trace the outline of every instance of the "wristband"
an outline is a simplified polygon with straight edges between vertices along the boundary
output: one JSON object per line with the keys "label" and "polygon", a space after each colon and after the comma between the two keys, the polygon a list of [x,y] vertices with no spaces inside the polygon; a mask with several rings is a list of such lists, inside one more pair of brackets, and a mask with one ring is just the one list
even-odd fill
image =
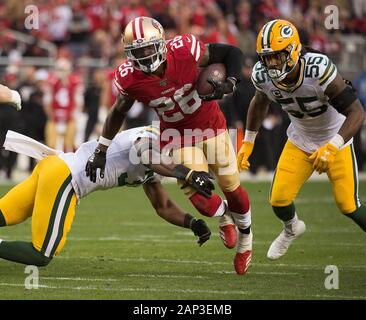
{"label": "wristband", "polygon": [[178,179],[178,180],[182,180],[186,181],[189,177],[190,175],[193,171],[181,164],[178,164],[172,171],[172,176]]}
{"label": "wristband", "polygon": [[107,139],[102,136],[100,136],[98,140],[99,143],[107,147],[109,147],[111,145],[112,141],[112,140]]}
{"label": "wristband", "polygon": [[196,219],[191,215],[188,213],[185,214],[184,223],[184,228],[186,228],[190,229],[193,221],[194,220]]}
{"label": "wristband", "polygon": [[341,135],[337,134],[328,142],[339,149],[341,149],[341,148],[344,144],[344,139]]}
{"label": "wristband", "polygon": [[246,142],[250,142],[254,144],[256,136],[258,132],[256,131],[245,130],[244,140],[242,141]]}

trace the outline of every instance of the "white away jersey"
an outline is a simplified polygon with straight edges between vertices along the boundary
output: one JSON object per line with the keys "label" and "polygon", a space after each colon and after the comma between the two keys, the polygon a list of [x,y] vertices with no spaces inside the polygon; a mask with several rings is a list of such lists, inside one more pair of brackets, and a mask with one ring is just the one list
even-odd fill
{"label": "white away jersey", "polygon": [[156,180],[160,180],[161,177],[145,166],[132,160],[137,160],[135,156],[130,158],[130,150],[135,150],[133,143],[139,137],[146,137],[157,138],[155,134],[145,130],[145,127],[139,127],[124,131],[116,135],[107,151],[106,166],[103,180],[100,178],[98,169],[97,174],[96,183],[91,182],[85,171],[85,167],[88,159],[94,151],[98,144],[97,140],[84,143],[79,147],[75,153],[60,153],[59,156],[69,167],[72,175],[72,184],[79,200],[95,190],[107,189],[119,186],[137,186],[149,181]]}
{"label": "white away jersey", "polygon": [[288,113],[291,123],[287,130],[288,138],[298,147],[304,151],[310,153],[315,152],[318,148],[326,143],[337,134],[346,117],[340,113],[329,103],[329,99],[324,93],[327,87],[334,79],[337,73],[337,68],[326,55],[315,53],[307,53],[300,57],[299,61],[301,69],[299,79],[295,86],[289,89],[275,82],[271,81],[260,62],[257,62],[252,71],[252,81],[257,89],[266,94],[269,99],[281,105],[282,109]]}

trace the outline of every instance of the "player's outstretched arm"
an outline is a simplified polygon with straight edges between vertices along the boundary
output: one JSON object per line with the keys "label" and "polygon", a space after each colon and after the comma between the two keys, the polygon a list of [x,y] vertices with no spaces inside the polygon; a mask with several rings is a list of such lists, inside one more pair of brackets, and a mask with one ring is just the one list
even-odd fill
{"label": "player's outstretched arm", "polygon": [[248,160],[253,150],[254,146],[255,139],[258,131],[262,123],[268,112],[270,101],[266,95],[257,89],[255,95],[251,100],[247,116],[246,128],[243,143],[238,153],[237,158],[237,163],[239,171],[249,169],[250,165]]}
{"label": "player's outstretched arm", "polygon": [[135,143],[135,147],[142,163],[155,172],[161,175],[175,178],[184,182],[183,187],[189,186],[196,190],[199,193],[208,198],[212,196],[212,190],[214,190],[213,177],[208,172],[191,170],[182,164],[175,164],[171,157],[161,154],[156,141],[148,138],[140,138]]}
{"label": "player's outstretched arm", "polygon": [[10,89],[6,86],[0,84],[0,103],[9,103],[14,105],[14,106],[18,111],[21,110],[21,98],[19,94],[16,90],[12,90]]}
{"label": "player's outstretched arm", "polygon": [[153,182],[151,183],[145,183],[143,186],[145,193],[159,216],[170,223],[180,227],[187,228],[192,230],[195,236],[199,238],[197,242],[200,246],[210,238],[211,232],[204,220],[198,220],[189,214],[184,212],[173,200],[171,200],[168,194],[160,182]]}
{"label": "player's outstretched arm", "polygon": [[103,131],[102,136],[98,139],[99,143],[94,152],[90,157],[87,162],[85,169],[87,178],[88,176],[91,181],[95,183],[96,179],[97,169],[100,169],[100,177],[104,179],[104,172],[106,161],[106,154],[107,150],[113,139],[120,129],[123,123],[128,111],[132,107],[134,100],[123,95],[119,94],[106,119],[103,127]]}

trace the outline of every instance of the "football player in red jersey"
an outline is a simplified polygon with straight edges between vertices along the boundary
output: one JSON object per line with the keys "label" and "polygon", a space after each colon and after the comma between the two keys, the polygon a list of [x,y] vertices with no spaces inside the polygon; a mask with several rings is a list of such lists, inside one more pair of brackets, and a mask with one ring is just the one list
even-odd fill
{"label": "football player in red jersey", "polygon": [[75,109],[81,106],[83,98],[82,92],[83,90],[78,76],[72,74],[72,66],[70,61],[64,58],[61,58],[55,62],[55,76],[50,79],[45,99],[46,99],[45,109],[48,119],[46,126],[46,144],[55,149],[59,138],[63,138],[64,151],[69,152],[74,152],[74,143],[76,132],[76,128],[73,116]]}
{"label": "football player in red jersey", "polygon": [[[208,199],[183,184],[183,179],[180,183],[184,192],[198,211],[205,216],[220,216],[220,235],[226,247],[231,248],[238,246],[234,262],[235,269],[238,274],[245,274],[251,260],[252,252],[252,241],[250,204],[247,193],[240,185],[239,173],[236,164],[236,154],[227,131],[225,118],[220,110],[216,99],[221,99],[224,94],[233,92],[239,78],[243,56],[239,49],[230,45],[214,44],[205,45],[193,35],[188,34],[179,36],[166,42],[163,28],[158,21],[148,17],[138,17],[128,23],[124,31],[123,38],[124,50],[128,60],[116,69],[115,83],[120,92],[104,124],[102,135],[99,139],[99,144],[87,162],[86,173],[92,181],[96,180],[97,169],[100,169],[100,174],[103,178],[108,146],[121,127],[128,111],[136,100],[154,108],[160,119],[161,147],[173,146],[172,151],[173,159],[193,170],[212,172],[216,177],[217,181],[227,200],[214,193]],[[199,96],[195,87],[200,68],[214,63],[222,63],[226,66],[227,79],[221,82],[212,81],[214,92],[206,96]],[[190,172],[181,172],[183,176]],[[179,134],[173,136],[173,132]]]}

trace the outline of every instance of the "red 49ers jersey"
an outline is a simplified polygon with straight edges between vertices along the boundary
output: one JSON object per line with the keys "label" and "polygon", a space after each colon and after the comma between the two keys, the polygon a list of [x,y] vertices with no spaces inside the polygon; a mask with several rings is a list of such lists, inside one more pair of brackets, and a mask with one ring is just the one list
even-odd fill
{"label": "red 49ers jersey", "polygon": [[[115,72],[115,83],[121,94],[126,95],[151,107],[156,111],[160,119],[160,128],[162,135],[166,129],[174,129],[179,132],[181,138],[178,140],[174,138],[175,142],[182,145],[184,136],[184,145],[189,144],[189,140],[193,140],[189,133],[193,130],[197,130],[194,134],[193,143],[218,134],[218,130],[226,129],[226,121],[218,105],[217,101],[202,101],[199,97],[195,87],[199,72],[198,63],[205,50],[205,45],[193,35],[187,34],[188,35],[176,36],[174,39],[167,41],[167,48],[166,69],[162,78],[152,74],[146,74],[139,70],[134,69],[131,62],[125,62],[118,67]],[[168,143],[162,141],[162,146]],[[199,132],[205,132],[201,136]]]}
{"label": "red 49ers jersey", "polygon": [[75,96],[80,83],[79,77],[76,75],[70,75],[66,83],[64,83],[59,79],[55,77],[50,79],[51,92],[52,98],[51,106],[53,111],[54,119],[52,119],[56,122],[67,122],[71,120],[73,111],[76,105]]}

